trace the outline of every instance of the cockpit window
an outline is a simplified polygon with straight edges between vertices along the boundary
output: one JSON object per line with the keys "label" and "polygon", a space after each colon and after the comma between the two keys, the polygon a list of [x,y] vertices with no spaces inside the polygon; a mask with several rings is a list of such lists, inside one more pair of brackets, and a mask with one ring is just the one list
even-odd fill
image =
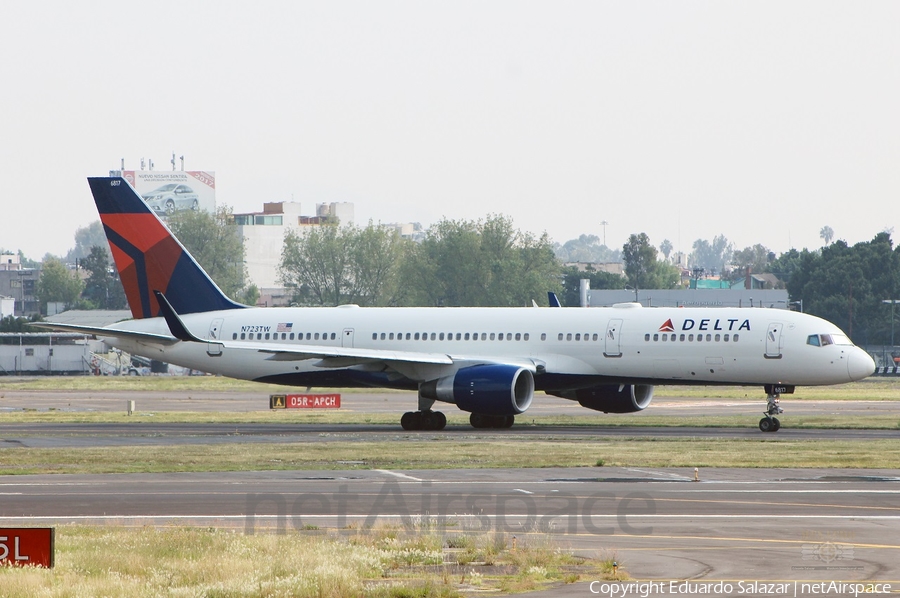
{"label": "cockpit window", "polygon": [[828,336],[832,337],[831,338],[833,343],[837,345],[853,345],[852,341],[844,334],[833,334]]}
{"label": "cockpit window", "polygon": [[826,346],[834,344],[837,345],[853,345],[852,341],[844,334],[823,334],[821,335],[810,335],[807,340],[807,344],[815,346]]}

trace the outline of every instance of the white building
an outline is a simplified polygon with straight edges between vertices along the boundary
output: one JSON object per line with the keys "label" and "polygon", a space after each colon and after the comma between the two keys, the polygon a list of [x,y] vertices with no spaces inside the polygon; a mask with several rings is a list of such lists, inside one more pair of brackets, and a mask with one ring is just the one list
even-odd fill
{"label": "white building", "polygon": [[12,297],[0,296],[0,319],[4,318],[8,316],[15,316],[15,299]]}
{"label": "white building", "polygon": [[249,282],[257,286],[261,294],[261,302],[268,305],[273,305],[272,297],[286,297],[283,286],[278,277],[278,269],[281,259],[285,234],[289,229],[299,233],[311,226],[318,226],[326,219],[337,218],[340,224],[352,224],[354,215],[354,204],[345,202],[317,205],[317,216],[302,216],[300,202],[274,202],[263,204],[263,211],[256,213],[234,214],[234,220],[243,241]]}

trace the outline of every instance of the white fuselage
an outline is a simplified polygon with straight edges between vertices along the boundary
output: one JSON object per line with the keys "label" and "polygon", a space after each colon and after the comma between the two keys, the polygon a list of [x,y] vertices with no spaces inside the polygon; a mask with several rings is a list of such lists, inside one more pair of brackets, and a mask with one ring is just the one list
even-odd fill
{"label": "white fuselage", "polygon": [[[481,363],[530,364],[535,372],[535,386],[542,389],[584,386],[588,381],[655,384],[826,385],[861,379],[872,373],[875,365],[866,352],[851,344],[810,344],[811,335],[830,335],[845,338],[838,328],[821,318],[785,310],[758,308],[643,308],[633,303],[606,308],[362,308],[351,306],[331,308],[251,308],[183,315],[181,320],[194,335],[213,343],[181,342],[169,345],[112,337],[108,342],[125,350],[178,365],[237,378],[298,385],[327,386],[371,385],[415,388],[417,384],[451,374],[461,367]],[[306,346],[445,355],[450,363],[422,363],[400,359],[386,362],[378,359],[305,357],[274,358],[271,349]],[[162,317],[118,323],[115,328],[168,335],[170,331]]]}

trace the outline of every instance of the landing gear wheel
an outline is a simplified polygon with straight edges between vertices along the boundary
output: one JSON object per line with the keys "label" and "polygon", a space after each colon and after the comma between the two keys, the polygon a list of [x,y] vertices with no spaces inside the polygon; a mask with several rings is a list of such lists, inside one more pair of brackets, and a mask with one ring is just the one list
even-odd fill
{"label": "landing gear wheel", "polygon": [[772,392],[768,392],[767,399],[767,407],[764,416],[759,423],[759,429],[763,432],[775,432],[779,430],[781,426],[780,421],[774,416],[783,413],[783,409],[779,406],[780,394]]}
{"label": "landing gear wheel", "polygon": [[472,413],[470,416],[470,423],[473,428],[482,429],[490,428],[497,429],[511,428],[516,418],[512,415],[491,415]]}
{"label": "landing gear wheel", "polygon": [[413,420],[414,416],[414,412],[405,412],[401,418],[400,424],[404,430],[413,430],[415,429]]}
{"label": "landing gear wheel", "polygon": [[401,426],[404,430],[412,431],[419,430],[431,430],[436,431],[443,430],[446,425],[446,416],[441,412],[429,411],[424,411],[408,412],[404,413],[400,420]]}

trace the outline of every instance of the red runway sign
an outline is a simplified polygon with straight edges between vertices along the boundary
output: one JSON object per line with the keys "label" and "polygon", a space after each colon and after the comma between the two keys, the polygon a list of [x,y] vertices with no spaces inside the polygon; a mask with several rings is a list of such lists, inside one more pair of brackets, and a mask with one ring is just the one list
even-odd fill
{"label": "red runway sign", "polygon": [[38,566],[48,568],[52,568],[54,564],[54,528],[0,528],[0,565],[21,566]]}
{"label": "red runway sign", "polygon": [[270,395],[270,409],[303,408],[340,408],[341,397],[340,394],[289,394],[285,395]]}

